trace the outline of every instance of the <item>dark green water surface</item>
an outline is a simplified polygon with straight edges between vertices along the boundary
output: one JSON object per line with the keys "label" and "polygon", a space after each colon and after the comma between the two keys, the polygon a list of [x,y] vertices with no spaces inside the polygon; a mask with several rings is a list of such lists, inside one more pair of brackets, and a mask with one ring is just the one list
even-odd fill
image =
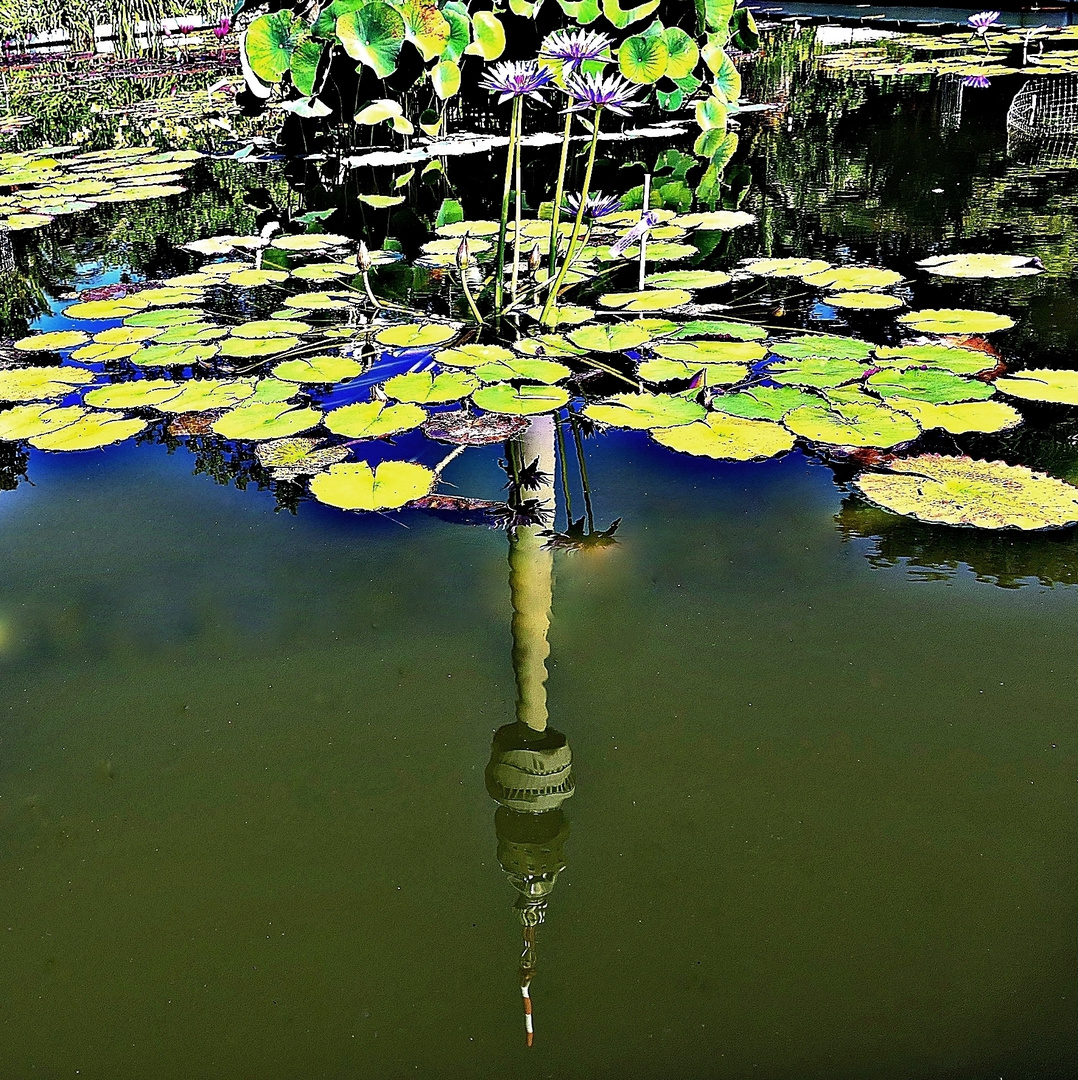
{"label": "dark green water surface", "polygon": [[[513,719],[505,534],[421,517],[354,519],[305,505],[298,517],[274,513],[270,497],[189,476],[190,458],[151,446],[43,461],[30,484],[4,495],[0,533],[6,649],[1,693],[0,1075],[8,1077],[759,1077],[1066,1076],[1075,1036],[1075,599],[1070,586],[999,589],[962,568],[938,580],[869,564],[867,540],[844,541],[833,520],[842,500],[829,471],[796,455],[768,466],[687,465],[633,436],[601,440],[591,463],[599,517],[625,516],[621,546],[557,559],[551,720],[571,737],[578,776],[567,862],[539,935],[535,1048],[525,1050],[516,975],[519,935],[495,852],[494,813],[482,779],[492,728]],[[452,480],[480,491],[498,480],[464,458]]]}

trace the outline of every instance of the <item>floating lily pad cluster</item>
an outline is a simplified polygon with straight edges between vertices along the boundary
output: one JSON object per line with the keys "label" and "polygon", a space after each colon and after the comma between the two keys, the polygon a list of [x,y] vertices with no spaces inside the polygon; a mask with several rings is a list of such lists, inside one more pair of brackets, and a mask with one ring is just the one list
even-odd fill
{"label": "floating lily pad cluster", "polygon": [[[648,314],[682,308],[697,290],[726,285],[732,276],[720,271],[666,271],[650,275],[650,290],[600,295],[606,314],[566,304],[557,330],[523,319],[533,329],[516,339],[481,340],[474,325],[406,316],[379,304],[357,281],[371,264],[399,258],[394,252],[349,254],[346,236],[307,233],[281,236],[223,236],[187,245],[210,260],[195,271],[117,298],[72,302],[64,312],[69,327],[30,335],[14,345],[25,361],[0,371],[0,437],[53,451],[98,448],[133,436],[157,422],[180,434],[250,442],[262,467],[279,480],[308,481],[314,498],[350,510],[395,508],[431,493],[440,470],[409,460],[364,461],[364,447],[414,431],[437,441],[472,447],[514,436],[532,415],[573,410],[600,428],[638,429],[671,450],[723,460],[762,460],[802,446],[848,455],[869,450],[891,461],[889,487],[866,473],[860,486],[868,498],[911,515],[908,473],[894,456],[927,431],[1000,433],[1022,422],[1014,400],[1078,405],[1078,373],[1043,369],[1008,372],[983,336],[1012,326],[1008,316],[976,310],[926,309],[899,316],[900,341],[888,346],[840,335],[772,331],[748,321]],[[833,295],[887,296],[901,275],[878,267],[834,267],[822,260],[753,260],[737,274],[796,277]],[[990,479],[956,494],[963,524],[1028,528],[1059,525],[1064,512],[1029,510],[1027,491],[989,513],[969,501],[995,490]],[[1027,260],[961,254],[927,260],[931,272],[1037,271]],[[667,215],[658,227],[674,230],[656,244],[673,244],[690,230],[734,226],[736,215]],[[453,243],[489,235],[483,223],[460,223],[442,230]],[[606,237],[596,229],[590,258],[601,264]],[[544,237],[526,221],[520,229],[540,245]],[[614,238],[630,221],[606,225]],[[270,248],[283,256],[269,265]]]}
{"label": "floating lily pad cluster", "polygon": [[197,151],[159,151],[153,147],[124,147],[74,155],[75,146],[57,146],[20,153],[0,154],[0,230],[15,231],[48,225],[57,216],[85,211],[102,204],[154,199],[184,192],[181,174],[204,156]]}

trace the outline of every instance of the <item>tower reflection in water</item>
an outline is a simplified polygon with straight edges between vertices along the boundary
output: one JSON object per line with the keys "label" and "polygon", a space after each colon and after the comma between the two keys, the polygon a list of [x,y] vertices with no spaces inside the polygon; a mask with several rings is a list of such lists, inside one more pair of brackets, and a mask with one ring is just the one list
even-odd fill
{"label": "tower reflection in water", "polygon": [[[495,815],[498,861],[516,891],[514,909],[522,929],[523,943],[519,971],[528,1047],[534,1044],[534,1030],[530,989],[537,965],[537,930],[544,921],[549,900],[560,872],[565,868],[564,848],[570,826],[561,806],[574,792],[571,751],[565,736],[548,725],[546,669],[553,580],[553,552],[544,545],[543,524],[519,526],[509,534],[509,576],[512,605],[513,663],[517,687],[516,721],[495,731],[485,787],[499,805]],[[538,463],[537,482],[530,491],[552,518],[555,507],[555,418],[546,416],[534,419],[519,444],[524,464]]]}

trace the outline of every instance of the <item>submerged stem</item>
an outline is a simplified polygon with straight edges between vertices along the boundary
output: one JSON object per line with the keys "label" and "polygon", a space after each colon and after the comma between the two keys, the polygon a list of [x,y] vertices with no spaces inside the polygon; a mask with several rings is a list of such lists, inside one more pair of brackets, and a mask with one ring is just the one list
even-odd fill
{"label": "submerged stem", "polygon": [[541,317],[542,325],[551,325],[551,314],[557,303],[558,295],[568,269],[575,253],[576,242],[578,238],[587,206],[590,187],[594,167],[600,124],[601,108],[596,107],[593,117],[593,130],[588,159],[578,208],[566,255],[552,289],[548,295]]}

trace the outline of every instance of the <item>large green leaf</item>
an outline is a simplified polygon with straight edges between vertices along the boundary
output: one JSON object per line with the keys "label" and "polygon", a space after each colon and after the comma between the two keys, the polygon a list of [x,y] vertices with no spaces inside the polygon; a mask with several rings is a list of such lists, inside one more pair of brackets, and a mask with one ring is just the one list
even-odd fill
{"label": "large green leaf", "polygon": [[786,340],[774,341],[770,343],[770,351],[775,355],[790,359],[814,358],[819,359],[869,359],[873,345],[858,339],[831,335],[803,335]]}
{"label": "large green leaf", "polygon": [[506,46],[505,29],[497,15],[488,11],[477,11],[472,17],[472,23],[475,40],[466,49],[467,53],[481,56],[487,62],[495,60],[502,55]]}
{"label": "large green leaf", "polygon": [[552,384],[568,377],[571,373],[569,368],[558,362],[538,358],[520,357],[511,358],[483,365],[474,369],[477,377],[485,383],[491,383],[521,379],[537,382]]}
{"label": "large green leaf", "polygon": [[650,0],[636,7],[625,9],[620,8],[618,0],[602,0],[602,9],[605,16],[616,28],[623,29],[653,14],[659,8],[661,0]]}
{"label": "large green leaf", "polygon": [[898,321],[920,332],[938,334],[983,334],[1012,327],[1014,323],[1010,317],[991,312],[965,309],[925,309],[908,313],[899,317]]}
{"label": "large green leaf", "polygon": [[729,56],[724,54],[718,69],[714,74],[713,87],[713,92],[727,103],[736,104],[741,93],[742,80],[739,71]]}
{"label": "large green leaf", "polygon": [[793,433],[816,442],[845,446],[887,448],[915,439],[920,433],[920,427],[912,417],[866,401],[865,405],[843,404],[831,407],[824,405],[807,405],[793,410],[785,416],[783,422]]}
{"label": "large green leaf", "polygon": [[0,413],[0,440],[15,441],[36,437],[69,425],[87,414],[87,410],[79,406],[59,407],[49,403],[28,404],[17,405]]}
{"label": "large green leaf", "polygon": [[375,340],[382,345],[400,348],[421,348],[443,344],[456,336],[456,331],[452,326],[438,323],[428,323],[420,324],[413,323],[392,326],[378,332],[375,336]]}
{"label": "large green leaf", "polygon": [[441,55],[449,42],[451,33],[450,23],[432,0],[406,0],[396,6],[405,19],[407,38],[418,48],[425,62]]}
{"label": "large green leaf", "polygon": [[637,348],[650,340],[650,335],[646,329],[630,324],[603,323],[582,327],[568,335],[568,342],[579,349],[591,352],[614,353]]}
{"label": "large green leaf", "polygon": [[671,27],[664,30],[662,36],[667,48],[668,56],[665,75],[675,81],[687,78],[695,69],[700,57],[699,50],[694,40],[683,30],[677,27]]}
{"label": "large green leaf", "polygon": [[468,371],[444,371],[436,375],[430,370],[399,375],[387,380],[383,388],[386,394],[399,401],[419,403],[442,403],[461,399],[471,393],[479,384],[477,379]]}
{"label": "large green leaf", "polygon": [[780,420],[788,413],[799,407],[822,404],[819,397],[793,387],[777,387],[755,386],[732,393],[719,395],[711,399],[712,409],[736,416],[752,419]]}
{"label": "large green leaf", "polygon": [[615,395],[603,402],[590,404],[585,407],[584,414],[592,420],[613,426],[640,429],[676,426],[704,418],[706,411],[703,406],[692,400],[678,395],[646,393],[626,393]]}
{"label": "large green leaf", "polygon": [[416,404],[392,404],[381,401],[353,403],[330,411],[325,415],[325,425],[331,432],[351,438],[380,438],[415,428],[427,419],[427,412]]}
{"label": "large green leaf", "polygon": [[461,74],[459,66],[455,61],[447,60],[441,60],[433,69],[431,73],[432,84],[436,93],[440,99],[445,100],[457,94],[461,84]]}
{"label": "large green leaf", "polygon": [[1038,368],[1019,371],[997,380],[995,384],[998,389],[1011,396],[1025,399],[1071,405],[1078,405],[1078,370],[1059,370]]}
{"label": "large green leaf", "polygon": [[854,483],[868,499],[885,509],[931,523],[992,529],[1036,530],[1071,527],[1078,522],[1078,488],[1028,468],[998,462],[928,454],[896,461],[880,471],[862,474]]}
{"label": "large green leaf", "polygon": [[794,444],[794,436],[780,424],[766,420],[746,419],[730,415],[710,413],[702,420],[676,427],[653,429],[651,434],[655,441],[672,449],[686,453],[718,459],[744,461],[765,459],[790,450]]}
{"label": "large green leaf", "polygon": [[229,439],[258,440],[292,436],[317,425],[323,414],[315,408],[293,407],[280,403],[264,402],[252,402],[238,406],[222,415],[213,425],[213,432]]}
{"label": "large green leaf", "polygon": [[311,97],[315,92],[317,76],[325,47],[324,43],[308,36],[297,45],[291,54],[289,70],[293,84],[303,97]]}
{"label": "large green leaf", "polygon": [[649,382],[661,382],[690,379],[702,372],[704,384],[710,386],[725,386],[739,382],[747,376],[748,368],[745,364],[725,363],[690,362],[672,359],[653,359],[643,361],[639,364],[637,370],[640,377]]}
{"label": "large green leaf", "polygon": [[289,68],[293,51],[310,34],[306,23],[286,8],[255,18],[243,35],[242,46],[251,69],[263,82],[272,84],[280,81]]}
{"label": "large green leaf", "polygon": [[326,355],[282,361],[273,368],[273,377],[290,382],[303,384],[336,383],[358,376],[364,369],[360,362],[349,357]]}
{"label": "large green leaf", "polygon": [[449,23],[450,35],[441,55],[441,59],[458,61],[469,44],[471,36],[471,23],[466,5],[457,0],[449,0],[442,9],[442,13]]}
{"label": "large green leaf", "polygon": [[398,461],[383,461],[373,469],[367,462],[334,464],[327,472],[316,475],[310,482],[311,493],[320,501],[346,510],[380,510],[397,508],[430,492],[437,475],[430,469],[414,463]]}
{"label": "large green leaf", "polygon": [[734,11],[736,0],[696,0],[696,10],[699,29],[725,34]]}
{"label": "large green leaf", "polygon": [[387,78],[395,69],[400,50],[406,37],[406,27],[403,17],[390,5],[379,0],[374,0],[358,11],[348,13],[338,19],[336,25],[337,34],[349,56],[372,69],[379,78]]}
{"label": "large green leaf", "polygon": [[634,35],[625,39],[619,47],[617,55],[619,70],[630,82],[647,85],[655,83],[666,74],[669,54],[665,40],[660,36]]}
{"label": "large green leaf", "polygon": [[941,429],[952,434],[961,434],[969,432],[982,432],[993,433],[1011,429],[1021,423],[1022,415],[1011,406],[998,401],[972,401],[953,404],[936,404],[929,402],[898,398],[888,399],[888,405],[912,416],[924,430]]}
{"label": "large green leaf", "polygon": [[687,363],[750,363],[762,358],[766,353],[766,346],[753,342],[730,341],[679,341],[658,343],[653,348],[657,355],[667,359],[683,361]]}
{"label": "large green leaf", "polygon": [[864,364],[853,360],[807,358],[795,360],[784,360],[768,368],[768,374],[777,382],[787,385],[820,388],[829,388],[838,387],[861,379],[866,369]]}
{"label": "large green leaf", "polygon": [[885,399],[897,397],[943,404],[965,401],[983,400],[993,396],[994,388],[991,384],[971,378],[963,377],[941,369],[925,368],[908,368],[903,370],[885,369],[875,372],[866,381],[867,387]]}
{"label": "large green leaf", "polygon": [[148,422],[140,419],[131,419],[119,412],[97,412],[85,416],[59,428],[30,438],[30,444],[38,449],[56,451],[73,451],[94,449],[130,438],[145,428]]}
{"label": "large green leaf", "polygon": [[77,386],[93,381],[96,373],[84,368],[63,366],[53,367],[12,368],[0,370],[0,402],[22,402],[54,400],[65,396]]}
{"label": "large green leaf", "polygon": [[562,407],[569,401],[569,391],[557,386],[527,384],[518,388],[509,383],[495,383],[476,390],[471,397],[476,406],[488,412],[503,413],[514,415],[534,415],[552,411]]}
{"label": "large green leaf", "polygon": [[941,368],[959,374],[974,374],[994,368],[998,362],[995,357],[982,351],[943,344],[918,344],[889,347],[879,346],[875,351],[877,365],[883,367],[896,367],[929,366]]}

